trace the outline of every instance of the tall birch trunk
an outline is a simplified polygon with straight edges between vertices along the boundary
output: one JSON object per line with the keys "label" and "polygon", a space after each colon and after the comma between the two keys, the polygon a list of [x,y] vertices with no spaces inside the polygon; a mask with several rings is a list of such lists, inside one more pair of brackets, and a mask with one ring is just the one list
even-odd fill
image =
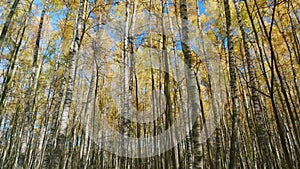
{"label": "tall birch trunk", "polygon": [[261,153],[263,158],[263,168],[267,168],[271,167],[270,160],[264,157],[269,157],[269,149],[268,136],[265,128],[263,115],[260,108],[258,97],[257,87],[256,82],[253,65],[254,65],[253,58],[251,57],[250,50],[248,44],[248,40],[242,19],[240,8],[237,0],[233,0],[234,6],[236,10],[236,14],[238,21],[239,26],[242,36],[244,48],[245,53],[247,62],[247,68],[248,68],[251,92],[252,96],[251,97],[253,103],[255,116],[257,127],[256,127],[259,145],[261,149]]}
{"label": "tall birch trunk", "polygon": [[3,27],[2,32],[1,30],[0,41],[0,50],[2,47],[3,43],[5,39],[5,37],[7,33],[9,26],[12,20],[13,15],[14,15],[20,0],[15,0],[10,10],[9,15],[8,15]]}
{"label": "tall birch trunk", "polygon": [[33,95],[31,99],[32,90],[36,91],[35,89],[31,89],[36,87],[35,81],[37,84],[37,79],[36,75],[38,66],[37,65],[39,52],[41,35],[43,26],[44,17],[45,17],[46,10],[45,7],[42,11],[38,29],[37,36],[35,43],[34,55],[33,56],[32,69],[29,76],[28,86],[25,97],[24,114],[24,118],[22,135],[21,146],[20,154],[18,159],[18,163],[19,165],[25,167],[25,168],[29,166],[25,165],[27,164],[25,157],[26,150],[28,145],[29,131],[30,126],[31,122],[31,118],[35,101],[34,102],[36,96],[36,92],[34,92],[34,97]]}
{"label": "tall birch trunk", "polygon": [[200,142],[200,138],[201,138],[200,134],[201,130],[200,123],[200,114],[198,102],[196,94],[197,89],[195,84],[196,80],[193,72],[192,59],[191,51],[189,43],[189,29],[188,25],[189,21],[188,22],[187,4],[186,0],[180,0],[180,13],[182,26],[181,29],[181,44],[183,52],[186,72],[185,71],[187,89],[188,97],[188,102],[191,106],[191,107],[190,111],[193,118],[197,117],[194,125],[192,130],[193,138],[193,147],[194,145],[193,151],[194,159],[193,166],[195,169],[199,169],[203,167],[203,159],[202,148]]}
{"label": "tall birch trunk", "polygon": [[231,19],[229,2],[228,0],[224,0],[224,5],[226,20],[226,24],[227,44],[229,57],[230,85],[231,91],[230,89],[232,112],[232,130],[231,141],[230,154],[230,158],[229,169],[233,169],[237,167],[238,151],[238,136],[239,120],[240,116],[238,98],[238,93],[236,75],[236,60],[234,54],[234,52],[232,36]]}
{"label": "tall birch trunk", "polygon": [[82,19],[84,11],[84,6],[85,0],[80,0],[78,10],[77,18],[74,27],[73,33],[73,37],[69,51],[68,57],[67,59],[67,63],[69,71],[69,76],[68,76],[66,93],[65,100],[63,105],[63,109],[59,131],[55,153],[54,152],[55,157],[54,166],[55,168],[59,168],[63,167],[64,161],[64,147],[67,131],[67,125],[68,125],[70,109],[72,101],[72,97],[75,81],[75,77],[76,71],[75,73],[76,58],[77,54],[78,54],[81,43],[82,27]]}

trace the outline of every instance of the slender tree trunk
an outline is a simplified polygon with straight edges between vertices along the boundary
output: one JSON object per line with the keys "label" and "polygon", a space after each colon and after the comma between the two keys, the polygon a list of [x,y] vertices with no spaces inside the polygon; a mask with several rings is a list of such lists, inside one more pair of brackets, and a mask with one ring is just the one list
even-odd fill
{"label": "slender tree trunk", "polygon": [[[15,65],[19,51],[23,41],[24,36],[27,26],[27,22],[28,18],[26,17],[25,16],[24,25],[22,29],[19,42],[18,42],[16,47],[11,58],[9,67],[7,69],[6,75],[1,86],[1,92],[2,92],[0,100],[0,124],[2,121],[2,117],[1,119],[3,109],[4,107],[4,102],[6,95],[8,91],[9,86],[8,85],[12,78],[12,75],[14,71]],[[29,8],[28,13],[32,12],[31,11],[32,3],[31,3]]]}
{"label": "slender tree trunk", "polygon": [[231,141],[230,154],[230,158],[229,169],[233,169],[237,167],[238,151],[238,136],[239,120],[240,116],[238,98],[238,93],[236,77],[236,60],[234,55],[234,51],[232,38],[231,17],[230,12],[229,1],[228,0],[224,0],[224,5],[226,20],[226,24],[227,44],[229,56],[229,61],[230,81],[230,86],[231,90],[230,92],[231,96],[232,112],[232,130]]}
{"label": "slender tree trunk", "polygon": [[[164,92],[166,99],[166,109],[165,111],[166,115],[165,119],[166,121],[165,130],[168,130],[169,126],[170,128],[172,124],[172,113],[171,115],[172,109],[171,101],[170,88],[170,78],[169,61],[167,51],[167,44],[166,39],[167,37],[165,27],[165,19],[164,14],[166,10],[166,6],[164,0],[161,0],[161,18],[162,38],[162,56],[164,68]],[[165,164],[165,168],[171,167],[170,166],[170,161],[172,161],[173,168],[176,168],[177,164],[176,165],[175,152],[175,148],[173,147],[170,151],[166,151],[165,156],[166,159]],[[169,140],[167,140],[167,144],[173,144],[173,131],[171,131],[169,136]]]}
{"label": "slender tree trunk", "polygon": [[[185,119],[186,140],[187,158],[188,168],[191,169],[193,168],[193,161],[191,140],[190,133],[190,128],[188,119],[188,115],[187,111],[185,107],[185,102],[182,96],[183,89],[182,89],[181,85],[178,85],[179,91],[179,95],[181,104],[180,108],[181,106],[180,112],[181,110],[184,115]],[[174,50],[175,70],[176,78],[179,79],[180,79],[180,72],[178,64],[178,56],[176,43],[176,39],[174,30],[171,15],[170,17],[170,12],[168,3],[166,3],[166,5],[168,9],[168,14],[169,24],[172,36],[172,43]],[[182,165],[180,161],[182,160],[179,160],[179,164]],[[180,154],[179,152],[178,154]],[[178,148],[179,150],[179,147]]]}
{"label": "slender tree trunk", "polygon": [[8,15],[3,27],[2,32],[1,30],[0,41],[0,50],[2,47],[3,43],[5,39],[5,37],[7,33],[9,26],[12,20],[12,18],[15,13],[15,12],[20,0],[15,0],[10,10],[9,15]]}
{"label": "slender tree trunk", "polygon": [[[281,124],[280,119],[281,118],[278,111],[277,110],[277,105],[275,99],[274,84],[275,76],[274,67],[281,83],[282,81],[282,80],[278,67],[275,54],[272,43],[272,29],[274,21],[275,11],[277,4],[276,5],[276,0],[274,2],[273,12],[272,13],[271,24],[269,32],[268,32],[263,19],[256,0],[254,0],[255,5],[258,11],[258,15],[260,20],[262,24],[263,31],[267,38],[270,47],[271,59],[271,63],[270,67],[271,71],[271,82],[270,93],[272,106],[274,111],[275,117],[277,123],[281,141],[283,147],[284,155],[285,158],[289,168],[293,168],[292,160],[290,158],[286,145],[286,133],[284,130],[284,126]],[[281,85],[282,92],[285,93],[284,86]],[[288,104],[286,105],[289,109],[289,105],[288,100],[286,100]]]}
{"label": "slender tree trunk", "polygon": [[68,125],[70,109],[72,101],[72,97],[75,81],[75,73],[76,57],[79,51],[81,42],[82,24],[82,18],[84,11],[84,6],[85,0],[80,0],[78,10],[77,18],[75,24],[73,33],[73,37],[69,51],[67,64],[68,62],[69,75],[67,83],[67,86],[65,100],[63,107],[61,122],[59,130],[59,134],[57,140],[57,144],[55,152],[55,156],[54,167],[55,168],[63,167],[64,161],[64,147],[67,131],[67,125]]}
{"label": "slender tree trunk", "polygon": [[180,13],[182,25],[181,30],[181,44],[183,52],[185,65],[186,72],[185,73],[186,77],[187,89],[189,103],[191,104],[191,111],[190,111],[193,118],[196,118],[195,123],[193,127],[192,133],[193,135],[193,147],[194,145],[193,151],[194,159],[193,166],[195,169],[199,169],[202,168],[203,164],[203,158],[200,141],[200,130],[201,132],[200,123],[200,114],[196,91],[197,89],[195,85],[196,81],[193,73],[192,58],[191,51],[189,43],[189,33],[188,22],[187,5],[186,0],[180,0]]}
{"label": "slender tree trunk", "polygon": [[[129,29],[129,17],[130,1],[126,0],[125,8],[125,20],[124,39],[123,52],[121,70],[120,75],[124,77],[121,78],[121,87],[123,91],[120,92],[122,92],[121,97],[121,112],[118,112],[124,115],[119,115],[120,117],[120,124],[119,128],[123,136],[125,136],[125,137],[129,135],[129,123],[128,119],[125,118],[129,112],[129,94],[130,94],[128,90],[129,89],[128,72],[129,74],[127,67],[129,64],[128,51]],[[120,151],[122,152],[122,157],[119,158],[120,163],[119,167],[125,169],[126,167],[127,160],[126,159],[126,151],[128,147],[129,146],[124,144],[126,144],[124,140],[120,140],[121,142],[121,146],[119,150]]]}
{"label": "slender tree trunk", "polygon": [[28,144],[29,133],[29,129],[31,122],[31,118],[33,111],[33,109],[35,102],[34,100],[36,93],[35,91],[34,94],[31,99],[32,89],[32,87],[38,85],[34,83],[38,77],[36,77],[37,65],[41,36],[43,25],[44,18],[45,16],[46,11],[45,7],[42,11],[36,39],[32,65],[32,69],[30,73],[29,81],[28,82],[28,86],[25,97],[24,114],[24,119],[22,135],[21,148],[19,157],[18,161],[19,165],[24,167],[24,168],[28,167],[26,162],[25,155]]}
{"label": "slender tree trunk", "polygon": [[251,94],[252,94],[251,98],[253,103],[256,122],[257,124],[257,129],[256,127],[259,145],[261,149],[261,152],[263,160],[263,168],[270,168],[271,166],[270,160],[264,157],[268,157],[270,156],[269,149],[268,136],[265,128],[263,116],[259,105],[258,95],[255,76],[254,73],[253,62],[254,64],[253,59],[250,54],[250,50],[248,45],[248,41],[244,26],[242,19],[240,8],[237,0],[233,0],[237,15],[236,14],[238,21],[240,30],[242,34],[244,49],[247,61],[247,66],[249,74],[250,82]]}
{"label": "slender tree trunk", "polygon": [[88,143],[90,132],[90,127],[89,129],[90,121],[90,110],[92,99],[92,94],[94,90],[95,74],[94,62],[93,60],[92,72],[91,76],[90,85],[88,92],[87,99],[84,112],[84,125],[85,131],[84,148],[84,154],[83,158],[84,168],[87,168],[89,152],[91,151],[89,149],[90,147]]}
{"label": "slender tree trunk", "polygon": [[[40,160],[40,162],[43,168],[49,168],[50,161],[51,157],[50,149],[52,148],[52,141],[54,138],[53,127],[57,125],[57,119],[59,107],[61,103],[62,97],[64,90],[65,79],[62,79],[62,81],[59,86],[58,89],[55,89],[55,83],[56,85],[58,79],[58,75],[57,73],[61,65],[61,60],[62,42],[61,44],[58,53],[59,56],[56,59],[54,68],[53,73],[54,74],[52,78],[50,83],[49,90],[50,91],[47,97],[47,101],[46,108],[44,113],[45,115],[44,123],[45,129],[44,133],[45,137],[43,144],[42,152],[41,157],[42,155],[42,160]],[[52,117],[52,123],[50,123],[50,111],[54,101],[56,92],[58,92],[59,96],[59,101],[53,110]],[[62,41],[64,38],[67,21],[69,17],[69,10],[67,10],[66,19],[65,17],[64,24],[64,30],[61,37]],[[49,131],[49,135],[45,133]]]}

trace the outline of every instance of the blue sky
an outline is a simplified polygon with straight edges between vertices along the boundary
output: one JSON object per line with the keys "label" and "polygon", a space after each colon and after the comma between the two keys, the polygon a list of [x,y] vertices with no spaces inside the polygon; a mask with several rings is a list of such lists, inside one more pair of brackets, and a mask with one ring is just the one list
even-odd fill
{"label": "blue sky", "polygon": [[[52,19],[51,24],[54,29],[58,29],[57,25],[58,21],[64,18],[65,16],[66,10],[60,10],[56,12],[51,11],[50,16]],[[198,6],[200,13],[200,14],[204,14],[205,12],[205,7],[202,2],[201,0],[198,0],[198,5],[200,6]],[[39,0],[35,0],[34,3],[37,6],[41,7],[41,1]],[[118,0],[114,0],[113,4],[111,5],[115,6],[117,1]],[[172,2],[173,1],[169,0],[168,1],[170,5],[171,6],[172,6]],[[111,10],[111,12],[114,12],[114,10]]]}

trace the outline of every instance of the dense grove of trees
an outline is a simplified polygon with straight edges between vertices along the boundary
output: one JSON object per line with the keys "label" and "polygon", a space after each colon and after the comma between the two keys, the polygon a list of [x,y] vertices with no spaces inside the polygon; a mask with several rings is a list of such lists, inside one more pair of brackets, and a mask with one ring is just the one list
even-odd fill
{"label": "dense grove of trees", "polygon": [[[122,0],[5,0],[0,2],[0,83],[1,87],[0,106],[0,168],[120,168],[177,169],[222,168],[284,168],[293,169],[300,168],[300,33],[300,3],[296,0],[206,0]],[[139,138],[134,144],[127,139]],[[165,133],[166,137],[156,137]]]}

